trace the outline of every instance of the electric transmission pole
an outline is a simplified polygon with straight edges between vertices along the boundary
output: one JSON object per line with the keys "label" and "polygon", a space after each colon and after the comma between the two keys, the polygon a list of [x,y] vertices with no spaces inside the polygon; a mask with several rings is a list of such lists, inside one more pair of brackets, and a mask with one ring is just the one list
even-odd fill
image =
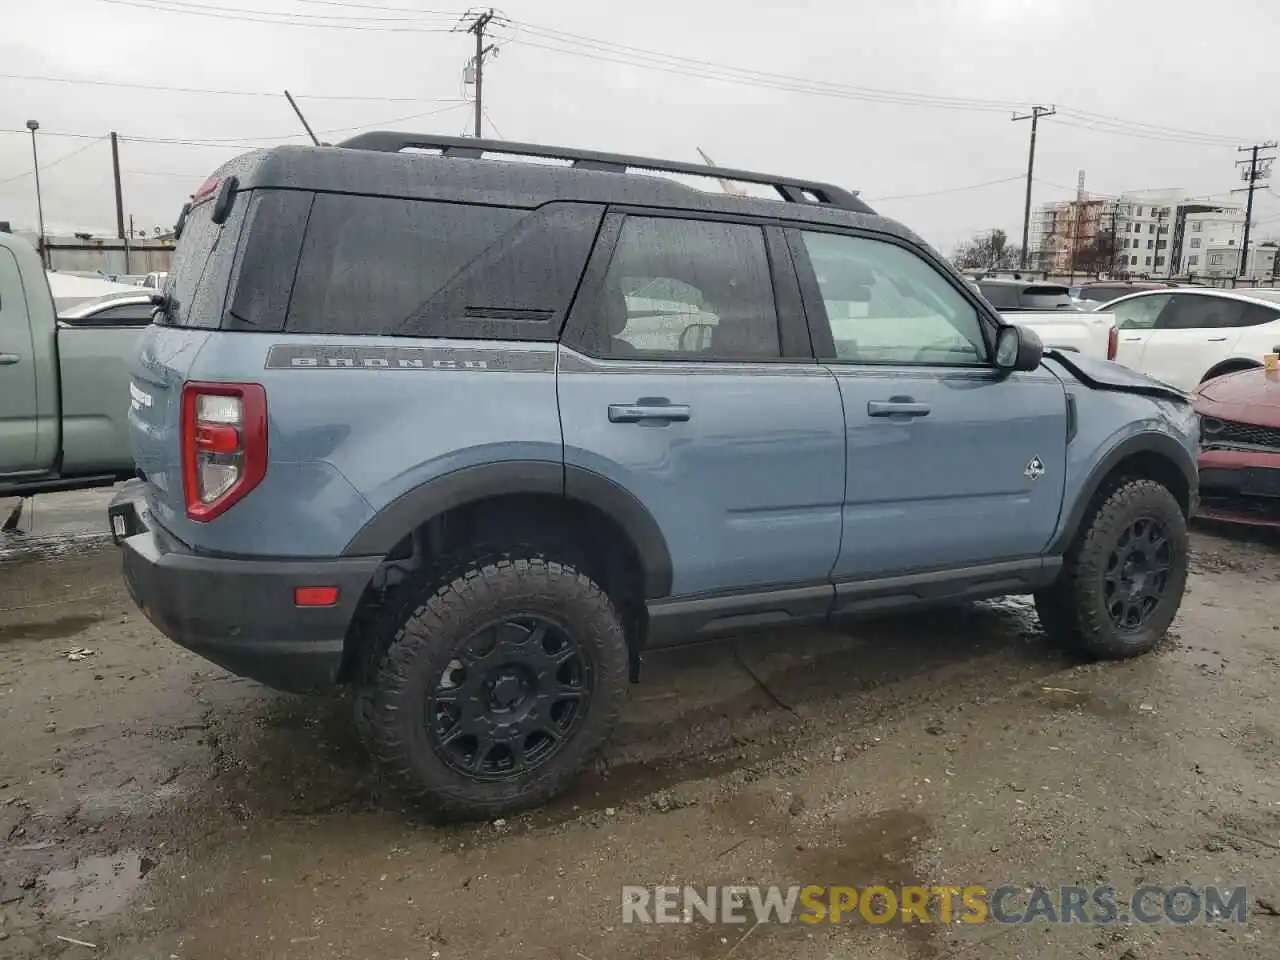
{"label": "electric transmission pole", "polygon": [[1026,191],[1020,267],[1025,270],[1027,265],[1030,217],[1037,128],[1039,118],[1054,115],[1056,111],[1055,107],[1046,108],[1042,106],[1035,105],[1030,114],[1020,116],[1014,113],[1012,120],[1017,121],[1031,119],[1031,125],[1029,154],[1026,185]]}
{"label": "electric transmission pole", "polygon": [[495,17],[493,8],[481,13],[468,14],[464,21],[467,25],[465,30],[475,36],[475,54],[470,66],[473,74],[475,87],[474,108],[474,137],[482,138],[483,98],[483,72],[485,58],[491,54],[496,54],[496,44],[485,44],[486,30]]}
{"label": "electric transmission pole", "polygon": [[1240,262],[1236,276],[1244,276],[1248,270],[1248,258],[1250,239],[1254,192],[1258,183],[1270,177],[1271,163],[1274,157],[1260,157],[1258,152],[1277,149],[1275,140],[1251,146],[1238,148],[1238,152],[1247,152],[1251,157],[1247,160],[1237,161],[1237,166],[1243,167],[1247,165],[1247,169],[1241,171],[1241,179],[1247,182],[1247,187],[1237,189],[1231,192],[1247,192],[1246,216]]}

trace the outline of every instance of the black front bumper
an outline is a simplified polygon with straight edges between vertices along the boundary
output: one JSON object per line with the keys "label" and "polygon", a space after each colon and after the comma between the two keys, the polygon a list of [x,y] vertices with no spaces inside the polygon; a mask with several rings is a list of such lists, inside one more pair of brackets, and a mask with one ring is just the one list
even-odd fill
{"label": "black front bumper", "polygon": [[[378,558],[262,560],[199,555],[170,535],[147,515],[138,482],[125,486],[108,507],[108,520],[115,542],[122,548],[124,576],[131,597],[152,623],[175,642],[234,673],[287,692],[310,692],[331,687],[337,682],[346,632],[359,600],[379,563]],[[294,601],[295,587],[338,586],[338,602],[327,607],[297,606]]]}

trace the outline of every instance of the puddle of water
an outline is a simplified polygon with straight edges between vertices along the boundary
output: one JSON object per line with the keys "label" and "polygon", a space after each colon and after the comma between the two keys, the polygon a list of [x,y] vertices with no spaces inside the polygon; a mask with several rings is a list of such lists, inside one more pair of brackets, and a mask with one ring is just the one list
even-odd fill
{"label": "puddle of water", "polygon": [[42,878],[43,889],[49,895],[51,911],[75,920],[95,920],[120,911],[126,907],[153,863],[135,852],[123,852],[112,856],[93,856],[82,858],[75,867],[51,871]]}
{"label": "puddle of water", "polygon": [[99,622],[102,618],[97,615],[72,615],[45,621],[38,621],[4,625],[3,630],[4,640],[47,640],[68,638],[82,631],[92,624]]}

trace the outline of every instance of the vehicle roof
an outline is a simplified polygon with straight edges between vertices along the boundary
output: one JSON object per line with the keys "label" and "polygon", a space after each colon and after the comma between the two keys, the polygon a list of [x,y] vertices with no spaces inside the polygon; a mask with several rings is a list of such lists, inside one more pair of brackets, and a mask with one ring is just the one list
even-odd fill
{"label": "vehicle roof", "polygon": [[1208,296],[1245,301],[1270,306],[1280,305],[1280,289],[1274,288],[1250,289],[1246,290],[1205,287],[1168,287],[1137,291],[1107,302],[1100,310],[1121,302],[1156,295],[1167,295],[1176,293],[1182,295]]}
{"label": "vehicle roof", "polygon": [[[241,189],[264,188],[313,190],[418,200],[461,202],[532,208],[557,200],[638,206],[705,213],[734,214],[823,225],[858,227],[895,236],[925,247],[923,239],[900,223],[876,214],[868,205],[848,194],[849,205],[747,198],[699,190],[658,175],[508,160],[386,151],[350,147],[289,145],[268,148],[244,154],[218,168],[213,177],[236,176]],[[701,166],[698,176],[728,179],[740,172]],[[752,174],[762,183],[769,179],[766,175]]]}

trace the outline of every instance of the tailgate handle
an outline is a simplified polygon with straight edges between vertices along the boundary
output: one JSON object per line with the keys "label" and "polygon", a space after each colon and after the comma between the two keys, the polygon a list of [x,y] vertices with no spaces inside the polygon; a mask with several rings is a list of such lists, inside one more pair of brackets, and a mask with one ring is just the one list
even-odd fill
{"label": "tailgate handle", "polygon": [[0,365],[13,365],[19,363],[21,358],[16,354],[0,353]]}

